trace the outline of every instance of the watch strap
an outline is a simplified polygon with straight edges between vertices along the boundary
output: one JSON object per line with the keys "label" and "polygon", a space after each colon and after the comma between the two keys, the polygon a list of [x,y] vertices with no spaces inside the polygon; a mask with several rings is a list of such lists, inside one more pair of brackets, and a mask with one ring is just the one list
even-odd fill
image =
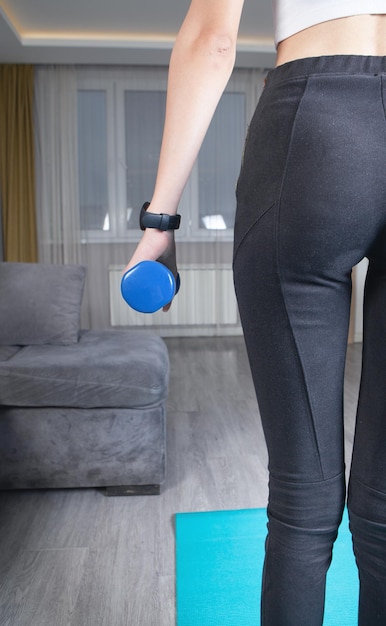
{"label": "watch strap", "polygon": [[164,214],[147,213],[147,210],[150,205],[150,202],[145,202],[142,207],[140,213],[140,226],[141,230],[145,230],[147,228],[153,228],[164,231],[171,230],[175,230],[179,228],[180,224],[181,216],[178,214],[174,215]]}

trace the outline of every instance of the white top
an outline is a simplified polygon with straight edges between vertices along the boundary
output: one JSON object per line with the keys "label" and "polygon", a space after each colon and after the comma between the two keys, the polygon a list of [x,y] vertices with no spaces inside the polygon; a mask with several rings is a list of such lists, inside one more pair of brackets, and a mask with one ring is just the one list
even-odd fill
{"label": "white top", "polygon": [[362,14],[386,14],[386,0],[272,0],[275,30],[275,45],[277,46],[279,42],[304,29],[317,24],[334,19]]}

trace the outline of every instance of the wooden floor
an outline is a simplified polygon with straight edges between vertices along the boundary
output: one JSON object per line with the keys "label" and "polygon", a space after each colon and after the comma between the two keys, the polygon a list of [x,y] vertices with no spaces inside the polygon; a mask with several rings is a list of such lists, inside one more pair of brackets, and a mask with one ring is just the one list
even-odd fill
{"label": "wooden floor", "polygon": [[[242,338],[167,339],[171,363],[171,380],[168,419],[168,477],[160,496],[107,498],[98,490],[79,490],[0,492],[0,626],[173,626],[175,622],[175,603],[174,516],[175,512],[257,507],[265,506],[267,498],[266,475],[266,453]],[[361,345],[349,345],[345,395],[347,430],[347,453],[350,458],[360,365]]]}

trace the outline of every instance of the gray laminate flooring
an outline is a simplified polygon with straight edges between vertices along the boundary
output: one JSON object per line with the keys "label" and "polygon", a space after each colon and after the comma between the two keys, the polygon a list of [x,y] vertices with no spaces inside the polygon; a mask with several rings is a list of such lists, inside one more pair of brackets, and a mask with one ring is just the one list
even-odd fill
{"label": "gray laminate flooring", "polygon": [[[264,507],[267,499],[266,474],[266,451],[242,338],[167,339],[171,363],[171,374],[168,419],[168,476],[160,496],[107,498],[98,489],[76,490],[0,492],[0,626],[173,626],[175,622],[175,565],[174,516],[175,512],[258,507]],[[348,459],[351,453],[355,409],[359,377],[361,345],[349,345],[347,364],[345,398],[347,429],[346,438]]]}

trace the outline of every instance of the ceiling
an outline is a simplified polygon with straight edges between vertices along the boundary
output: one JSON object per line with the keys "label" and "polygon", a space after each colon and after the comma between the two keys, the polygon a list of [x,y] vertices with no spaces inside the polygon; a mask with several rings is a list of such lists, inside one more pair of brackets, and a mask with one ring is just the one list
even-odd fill
{"label": "ceiling", "polygon": [[[133,64],[167,64],[176,34],[189,5],[190,0],[0,0],[0,63]],[[237,66],[271,67],[274,61],[271,4],[270,0],[246,0],[239,35]]]}

